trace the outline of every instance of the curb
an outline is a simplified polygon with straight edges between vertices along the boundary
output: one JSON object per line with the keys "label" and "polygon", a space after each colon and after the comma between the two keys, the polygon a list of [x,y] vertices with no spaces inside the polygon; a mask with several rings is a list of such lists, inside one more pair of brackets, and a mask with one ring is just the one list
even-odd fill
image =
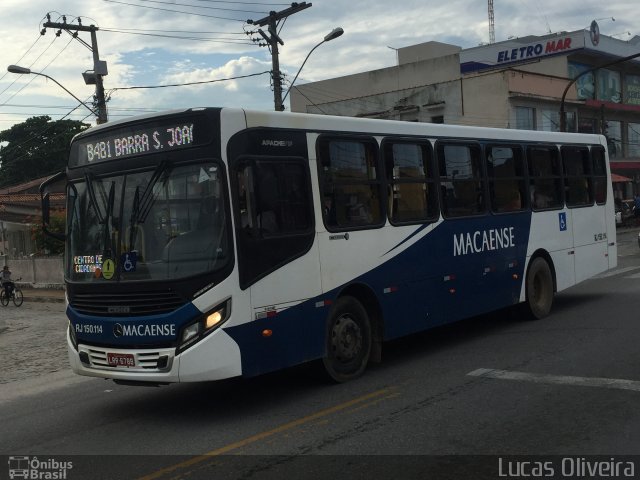
{"label": "curb", "polygon": [[27,295],[24,295],[24,301],[27,302],[49,303],[64,303],[64,298],[50,297],[31,297]]}

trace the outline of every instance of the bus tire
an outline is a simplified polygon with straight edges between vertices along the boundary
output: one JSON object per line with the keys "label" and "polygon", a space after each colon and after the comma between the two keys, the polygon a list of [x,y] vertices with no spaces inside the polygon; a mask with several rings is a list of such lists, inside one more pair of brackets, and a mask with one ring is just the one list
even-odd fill
{"label": "bus tire", "polygon": [[553,275],[548,263],[543,257],[536,257],[531,263],[528,270],[526,280],[526,304],[528,316],[532,319],[541,319],[547,316],[550,312],[553,303],[554,293],[554,288]]}
{"label": "bus tire", "polygon": [[337,299],[327,322],[326,337],[326,353],[323,359],[324,370],[331,380],[341,383],[360,377],[366,368],[371,354],[372,342],[372,331],[369,317],[365,309],[359,301],[349,295]]}

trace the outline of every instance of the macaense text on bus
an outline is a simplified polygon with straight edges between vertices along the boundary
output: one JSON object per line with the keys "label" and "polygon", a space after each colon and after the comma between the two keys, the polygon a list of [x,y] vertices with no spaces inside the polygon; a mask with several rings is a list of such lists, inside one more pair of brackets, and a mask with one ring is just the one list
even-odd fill
{"label": "macaense text on bus", "polygon": [[504,228],[492,229],[458,234],[453,237],[454,245],[454,256],[457,256],[509,248],[515,247],[515,240],[514,227],[506,227]]}
{"label": "macaense text on bus", "polygon": [[98,141],[86,144],[87,163],[111,159],[115,159],[167,149],[174,149],[192,145],[194,141],[194,124],[172,126],[164,129],[144,131],[123,135],[116,135],[102,139]]}

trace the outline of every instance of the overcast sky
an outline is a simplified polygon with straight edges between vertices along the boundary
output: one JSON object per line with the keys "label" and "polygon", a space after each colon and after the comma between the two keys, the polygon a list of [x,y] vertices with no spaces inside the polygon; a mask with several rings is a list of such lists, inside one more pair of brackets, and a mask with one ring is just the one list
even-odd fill
{"label": "overcast sky", "polygon": [[[261,36],[244,34],[257,30],[245,20],[264,18],[270,10],[280,11],[292,5],[261,0],[240,2],[203,0],[0,0],[0,16],[3,20],[0,55],[0,131],[31,116],[47,114],[55,120],[67,115],[77,104],[71,96],[53,82],[38,76],[6,73],[6,65],[17,64],[53,77],[82,100],[91,101],[95,87],[83,84],[82,72],[93,69],[92,55],[88,48],[65,32],[58,37],[54,28],[40,34],[48,12],[52,22],[62,22],[65,14],[67,23],[99,26],[97,35],[100,58],[107,61],[108,75],[104,78],[110,120],[137,114],[182,107],[231,106],[265,110],[273,110],[273,93],[268,72],[271,68],[271,57],[267,48],[250,41]],[[489,41],[487,0],[396,0],[311,0],[313,6],[291,16],[278,27],[285,46],[280,47],[280,64],[288,82],[292,80],[309,51],[335,27],[343,27],[345,35],[319,47],[309,58],[296,84],[392,66],[397,62],[394,49],[433,40],[469,48]],[[636,0],[494,0],[496,42],[516,37],[587,28],[597,18],[601,33],[625,40],[640,33],[640,11]],[[210,84],[150,89],[118,90],[125,87],[162,85],[223,79],[256,74],[256,76]],[[95,118],[82,106],[66,117],[95,123]],[[90,34],[82,31],[78,37],[90,44]]]}

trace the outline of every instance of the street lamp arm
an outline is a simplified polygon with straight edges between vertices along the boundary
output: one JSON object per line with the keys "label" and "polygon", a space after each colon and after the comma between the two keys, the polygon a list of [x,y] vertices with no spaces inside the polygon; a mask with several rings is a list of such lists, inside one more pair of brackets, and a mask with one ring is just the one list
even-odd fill
{"label": "street lamp arm", "polygon": [[566,121],[565,102],[566,96],[571,86],[575,84],[578,79],[587,74],[592,73],[599,69],[604,68],[618,64],[630,60],[640,57],[640,53],[638,53],[604,64],[584,71],[579,74],[573,79],[568,83],[564,91],[561,99],[560,110],[560,132],[566,132]]}
{"label": "street lamp arm", "polygon": [[307,55],[301,66],[295,76],[282,100],[283,103],[290,92],[296,80],[301,72],[303,68],[310,56],[319,46],[340,36],[345,32],[341,27],[337,27],[324,37],[322,41],[312,48],[310,52]]}
{"label": "street lamp arm", "polygon": [[77,101],[90,111],[94,115],[98,115],[97,112],[92,109],[84,102],[77,97],[70,91],[60,83],[52,77],[48,75],[38,72],[34,72],[27,68],[14,65],[9,65],[7,68],[8,72],[12,73],[25,74],[31,74],[41,76],[51,80],[63,89]]}
{"label": "street lamp arm", "polygon": [[306,62],[315,49],[316,49],[326,41],[323,40],[314,47],[311,50],[307,55],[301,66],[295,76],[283,98],[283,102],[287,97],[293,87],[294,84],[302,70],[302,69],[306,63]]}

